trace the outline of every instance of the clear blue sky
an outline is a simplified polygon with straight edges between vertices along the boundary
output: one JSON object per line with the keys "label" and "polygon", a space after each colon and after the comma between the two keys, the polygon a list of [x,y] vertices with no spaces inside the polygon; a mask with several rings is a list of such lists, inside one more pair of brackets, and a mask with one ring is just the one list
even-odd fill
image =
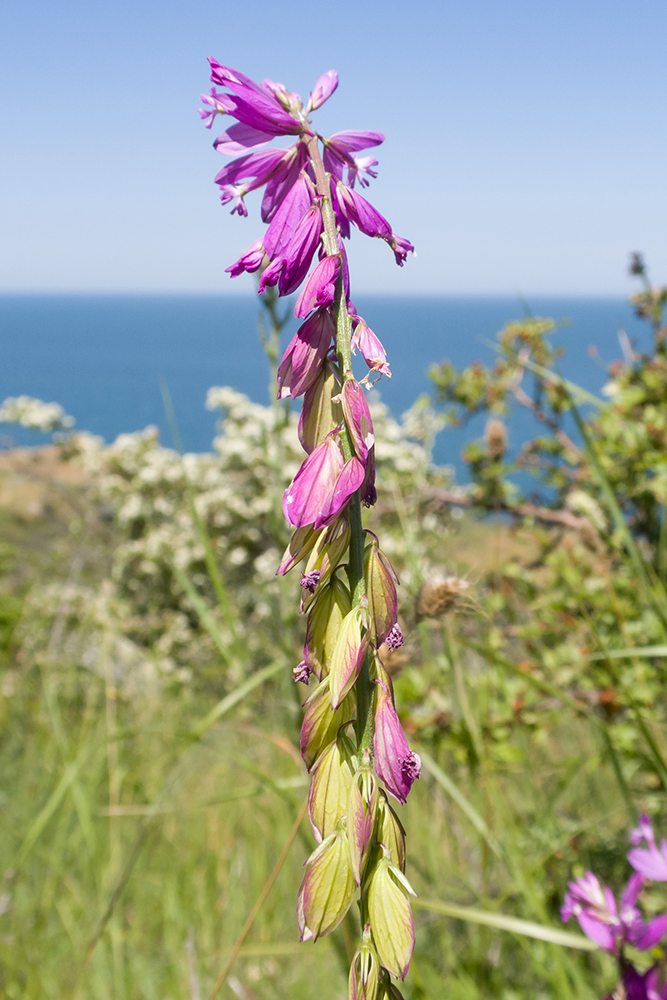
{"label": "clear blue sky", "polygon": [[250,200],[251,216],[243,221],[219,206],[212,178],[222,164],[196,114],[200,93],[208,87],[207,54],[258,78],[271,77],[306,95],[319,74],[333,67],[340,73],[340,89],[316,117],[321,132],[360,127],[383,130],[388,140],[379,150],[380,174],[369,195],[397,231],[415,242],[419,256],[399,272],[382,243],[353,237],[354,291],[391,293],[626,294],[626,255],[637,248],[647,253],[655,277],[667,280],[667,131],[665,127],[667,7],[665,0],[454,0],[403,2],[252,0],[237,3],[174,0],[5,0],[0,28],[0,185],[0,288],[7,291],[244,291],[242,278],[234,285],[223,270],[261,231],[257,201]]}

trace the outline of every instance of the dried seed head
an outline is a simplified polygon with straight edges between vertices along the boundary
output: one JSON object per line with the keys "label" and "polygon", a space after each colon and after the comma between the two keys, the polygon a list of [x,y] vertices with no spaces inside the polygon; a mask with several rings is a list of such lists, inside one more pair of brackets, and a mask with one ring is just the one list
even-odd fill
{"label": "dried seed head", "polygon": [[455,607],[467,593],[470,585],[467,581],[455,575],[436,575],[424,583],[417,596],[416,603],[416,609],[417,621],[426,618],[440,618],[447,612]]}
{"label": "dried seed head", "polygon": [[508,438],[506,426],[503,421],[497,418],[490,418],[486,424],[484,434],[484,440],[490,456],[494,460],[498,460],[502,458],[507,448]]}

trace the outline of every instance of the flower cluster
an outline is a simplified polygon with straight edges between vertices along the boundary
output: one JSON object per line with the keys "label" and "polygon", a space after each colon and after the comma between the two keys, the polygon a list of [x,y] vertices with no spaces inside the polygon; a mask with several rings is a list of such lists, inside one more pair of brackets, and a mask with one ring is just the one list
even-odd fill
{"label": "flower cluster", "polygon": [[[658,849],[649,818],[642,815],[638,828],[632,831],[631,839],[636,848],[628,852],[628,859],[635,870],[621,896],[619,906],[611,889],[603,885],[593,873],[589,872],[569,884],[561,912],[562,919],[566,921],[575,915],[585,934],[603,950],[615,955],[619,962],[620,978],[626,996],[632,1000],[667,1000],[667,985],[664,978],[664,969],[656,965],[643,974],[639,973],[624,955],[624,947],[628,945],[642,951],[654,948],[667,933],[667,914],[657,916],[648,922],[644,921],[636,905],[645,880],[667,881],[667,844],[663,838]],[[647,849],[638,848],[642,841],[647,841]]]}
{"label": "flower cluster", "polygon": [[8,397],[0,405],[0,423],[12,423],[35,431],[48,432],[71,429],[74,425],[74,418],[66,414],[62,406],[56,402],[46,403],[41,400],[25,395],[17,397]]}
{"label": "flower cluster", "polygon": [[[344,241],[354,226],[367,235],[386,241],[400,266],[413,246],[394,234],[388,222],[354,187],[366,187],[378,161],[355,155],[384,141],[381,133],[346,131],[324,139],[313,130],[309,117],[337,89],[337,73],[328,71],[318,81],[305,107],[298,95],[267,79],[260,84],[211,59],[211,81],[227,91],[211,90],[201,114],[208,128],[219,114],[237,119],[213,144],[219,152],[239,156],[217,174],[223,203],[233,202],[232,214],[247,215],[244,198],[249,191],[263,186],[262,216],[269,228],[228,270],[232,276],[261,269],[259,292],[276,285],[280,296],[300,291],[294,312],[303,322],[286,351],[277,372],[278,397],[304,398],[297,432],[306,457],[283,496],[283,513],[294,532],[277,572],[283,575],[303,561],[301,609],[307,620],[303,659],[295,670],[295,679],[306,684],[313,675],[317,683],[305,702],[300,751],[312,776],[308,801],[311,826],[318,846],[308,860],[298,899],[298,920],[303,942],[329,933],[342,923],[359,889],[362,937],[349,974],[350,1000],[401,997],[391,979],[406,976],[414,944],[414,927],[408,897],[412,890],[405,876],[405,833],[387,795],[403,803],[420,771],[420,758],[410,750],[396,711],[391,683],[377,652],[384,642],[393,650],[403,643],[397,620],[397,579],[374,534],[362,528],[361,507],[376,503],[374,426],[362,385],[354,379],[350,354],[358,349],[372,372],[390,375],[384,348],[353,306]],[[297,136],[287,149],[259,149],[275,136]]]}

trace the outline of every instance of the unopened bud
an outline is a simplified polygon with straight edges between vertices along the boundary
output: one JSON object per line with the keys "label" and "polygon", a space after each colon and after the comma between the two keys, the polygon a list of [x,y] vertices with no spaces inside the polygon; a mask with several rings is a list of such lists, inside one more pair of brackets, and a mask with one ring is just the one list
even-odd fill
{"label": "unopened bud", "polygon": [[344,829],[340,828],[323,841],[307,861],[307,870],[300,888],[297,903],[297,914],[302,941],[317,938],[334,930],[343,919],[353,901],[355,885],[350,867],[347,837]]}
{"label": "unopened bud", "polygon": [[368,456],[369,449],[373,447],[375,441],[372,421],[368,405],[361,385],[353,379],[345,381],[341,394],[341,401],[347,427],[350,434],[356,455],[365,462]]}
{"label": "unopened bud", "polygon": [[348,1000],[376,1000],[378,992],[380,977],[380,967],[376,949],[373,945],[369,925],[366,926],[360,947],[354,956],[350,970],[349,979]]}
{"label": "unopened bud", "polygon": [[321,373],[316,380],[305,393],[298,428],[299,439],[305,451],[310,454],[327,436],[333,429],[343,425],[343,413],[340,401],[332,402],[332,397],[338,397],[340,390],[340,382],[336,373],[329,363],[325,363]]}
{"label": "unopened bud", "polygon": [[320,535],[324,534],[324,528],[316,532],[311,524],[296,529],[292,536],[283,556],[276,574],[283,576],[308,554],[314,547]]}
{"label": "unopened bud", "polygon": [[319,578],[314,594],[303,592],[300,611],[305,612],[313,601],[318,592],[326,583],[334,571],[340,564],[349,546],[351,533],[347,511],[344,511],[332,524],[322,531],[316,543],[312,548],[304,570],[304,576],[318,572]]}
{"label": "unopened bud", "polygon": [[371,622],[371,636],[375,647],[380,646],[397,622],[397,593],[396,588],[397,578],[391,565],[379,548],[378,538],[368,530],[367,535],[370,540],[365,549],[365,578]]}
{"label": "unopened bud", "polygon": [[406,862],[406,833],[397,815],[389,803],[386,794],[381,791],[378,807],[378,819],[377,840],[386,847],[392,862],[403,872],[405,872]]}
{"label": "unopened bud", "polygon": [[340,727],[353,720],[356,713],[356,702],[349,694],[334,712],[331,708],[329,690],[329,679],[327,676],[313,691],[304,704],[305,713],[302,725],[300,742],[302,756],[309,771],[313,767],[322,752],[336,737]]}
{"label": "unopened bud", "polygon": [[356,606],[350,610],[340,625],[329,664],[331,707],[335,709],[350,690],[357,678],[365,655],[368,641],[367,628],[369,619],[367,608],[360,606]]}
{"label": "unopened bud", "polygon": [[362,767],[357,771],[350,786],[347,807],[347,826],[351,866],[356,884],[361,885],[364,866],[372,840],[379,799],[379,792],[376,778],[369,767]]}
{"label": "unopened bud", "polygon": [[368,905],[371,928],[381,963],[391,975],[404,979],[409,967],[414,945],[414,924],[407,894],[416,895],[403,873],[391,862],[388,852],[385,847],[370,878],[368,889]]}
{"label": "unopened bud", "polygon": [[353,768],[352,759],[355,749],[354,745],[342,727],[335,740],[325,750],[319,759],[313,771],[308,798],[308,807],[311,824],[316,839],[319,843],[335,831],[341,818],[346,814],[350,789],[353,781]]}
{"label": "unopened bud", "polygon": [[318,598],[313,605],[308,617],[304,650],[304,658],[317,677],[321,680],[329,671],[334,648],[343,623],[351,608],[351,599],[349,591],[339,574],[334,573],[323,588],[320,584]]}

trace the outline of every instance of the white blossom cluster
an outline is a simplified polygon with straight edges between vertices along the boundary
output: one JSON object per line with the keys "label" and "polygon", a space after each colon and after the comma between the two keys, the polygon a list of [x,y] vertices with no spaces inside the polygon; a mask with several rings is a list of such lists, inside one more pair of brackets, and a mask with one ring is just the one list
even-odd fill
{"label": "white blossom cluster", "polygon": [[62,406],[56,402],[49,403],[24,395],[17,397],[8,397],[0,405],[0,423],[12,423],[35,431],[50,432],[71,429],[75,423],[74,418],[66,414]]}

